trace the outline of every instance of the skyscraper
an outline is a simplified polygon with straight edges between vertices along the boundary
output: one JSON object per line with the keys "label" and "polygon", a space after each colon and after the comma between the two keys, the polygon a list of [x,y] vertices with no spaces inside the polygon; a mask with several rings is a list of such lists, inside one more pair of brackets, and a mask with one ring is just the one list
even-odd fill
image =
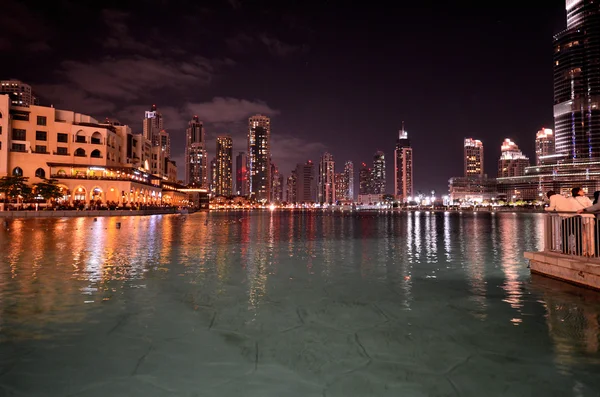
{"label": "skyscraper", "polygon": [[345,196],[345,200],[354,200],[354,169],[352,161],[346,161],[344,168],[344,176],[347,189]]}
{"label": "skyscraper", "polygon": [[249,192],[248,174],[247,165],[247,156],[245,152],[239,152],[236,158],[236,194],[244,197],[248,196]]}
{"label": "skyscraper", "polygon": [[334,179],[335,183],[335,194],[336,200],[347,200],[347,196],[348,190],[347,185],[347,181],[346,177],[344,173],[336,173]]}
{"label": "skyscraper", "polygon": [[313,162],[309,160],[304,164],[297,164],[296,171],[296,202],[301,203],[314,203],[316,198],[315,186],[314,167]]}
{"label": "skyscraper", "polygon": [[143,131],[144,137],[152,142],[152,146],[160,146],[160,133],[163,129],[163,118],[161,113],[157,109],[157,105],[152,105],[150,111],[145,111],[145,116],[143,122]]}
{"label": "skyscraper", "polygon": [[292,170],[290,175],[287,179],[286,193],[286,201],[289,203],[293,203],[297,202],[297,198],[296,193],[297,193],[296,182],[297,182],[296,169],[295,169],[293,170]]}
{"label": "skyscraper", "polygon": [[168,132],[164,130],[161,130],[159,134],[160,140],[160,145],[162,153],[165,158],[169,158],[171,157],[170,146],[170,136]]}
{"label": "skyscraper", "polygon": [[321,157],[319,165],[318,186],[318,202],[332,204],[336,202],[335,190],[335,165],[333,157],[330,153],[325,152]]}
{"label": "skyscraper", "polygon": [[465,138],[464,143],[464,177],[479,176],[484,176],[484,166],[483,168],[484,160],[484,148],[482,142],[479,140],[475,140],[471,138]]}
{"label": "skyscraper", "polygon": [[566,0],[567,29],[554,36],[554,103],[555,149],[558,162],[573,161],[583,161],[600,157],[600,0]]}
{"label": "skyscraper", "polygon": [[232,185],[232,146],[233,148],[232,138],[228,136],[218,136],[216,142],[216,172],[215,191],[216,195],[227,196],[231,196],[233,192]]}
{"label": "skyscraper", "polygon": [[394,178],[395,184],[394,189],[394,193],[397,199],[404,202],[409,197],[413,196],[413,153],[408,134],[404,127],[404,122],[403,122],[396,145],[394,158],[395,162],[394,169]]}
{"label": "skyscraper", "polygon": [[206,188],[208,187],[208,166],[207,153],[205,145],[205,131],[202,123],[196,115],[188,124],[186,131],[185,170],[185,181],[187,185],[194,184]]}
{"label": "skyscraper", "polygon": [[217,160],[215,156],[211,161],[210,164],[210,175],[209,188],[210,192],[214,195],[216,195],[217,170]]}
{"label": "skyscraper", "polygon": [[359,195],[366,195],[373,194],[372,183],[372,171],[367,165],[367,164],[363,162],[359,171]]}
{"label": "skyscraper", "polygon": [[385,154],[381,151],[377,151],[373,157],[372,184],[372,194],[386,194],[386,182],[385,159]]}
{"label": "skyscraper", "polygon": [[525,168],[530,165],[529,158],[524,155],[515,143],[508,138],[506,138],[501,147],[501,155],[498,164],[498,178],[523,176],[525,173]]}
{"label": "skyscraper", "polygon": [[271,157],[270,148],[270,131],[271,133],[270,119],[266,116],[258,114],[249,118],[248,147],[248,162],[249,184],[249,190],[251,197],[259,201],[268,201],[271,190],[270,161]]}
{"label": "skyscraper", "polygon": [[542,165],[553,160],[554,158],[554,151],[555,143],[553,129],[543,128],[537,132],[536,137],[535,145],[536,149],[536,165]]}
{"label": "skyscraper", "polygon": [[271,163],[271,196],[270,201],[275,202],[283,202],[283,194],[284,180],[283,175],[279,173],[278,167],[273,163]]}

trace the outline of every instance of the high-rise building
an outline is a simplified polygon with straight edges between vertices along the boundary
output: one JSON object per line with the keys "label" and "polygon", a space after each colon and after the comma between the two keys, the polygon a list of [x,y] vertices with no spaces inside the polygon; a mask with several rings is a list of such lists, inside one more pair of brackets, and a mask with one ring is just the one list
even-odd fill
{"label": "high-rise building", "polygon": [[286,201],[289,203],[293,203],[297,202],[297,198],[296,194],[297,190],[296,184],[297,178],[296,173],[296,169],[292,170],[290,175],[287,179],[286,194]]}
{"label": "high-rise building", "polygon": [[259,201],[268,201],[271,190],[270,161],[271,157],[270,148],[270,136],[271,130],[270,119],[266,116],[258,114],[249,118],[248,145],[248,162],[249,184],[249,190],[251,197]]}
{"label": "high-rise building", "polygon": [[210,164],[210,172],[209,191],[214,195],[216,195],[217,170],[217,160],[215,156],[211,161]]}
{"label": "high-rise building", "polygon": [[464,177],[479,176],[484,176],[484,149],[483,145],[481,141],[470,138],[465,138],[464,143]]}
{"label": "high-rise building", "polygon": [[225,196],[231,196],[233,192],[232,183],[232,162],[233,156],[232,151],[233,145],[232,138],[228,136],[218,136],[216,142],[216,159],[215,192],[216,195]]}
{"label": "high-rise building", "polygon": [[386,194],[386,173],[385,156],[382,151],[377,151],[374,156],[373,160],[372,181],[372,187],[373,191],[372,194]]}
{"label": "high-rise building", "polygon": [[270,201],[275,202],[283,202],[283,194],[284,180],[283,175],[279,173],[277,166],[273,163],[271,163],[271,196]]}
{"label": "high-rise building", "polygon": [[164,130],[161,130],[159,136],[160,134],[160,144],[161,150],[165,158],[169,158],[171,157],[170,146],[170,136],[168,132]]}
{"label": "high-rise building", "polygon": [[161,142],[160,133],[163,129],[163,118],[161,113],[157,109],[157,105],[152,105],[150,111],[146,111],[143,122],[143,134],[145,138],[152,142],[152,146],[160,146]]}
{"label": "high-rise building", "polygon": [[543,128],[537,132],[536,137],[535,145],[536,149],[536,165],[542,165],[554,161],[554,151],[555,143],[553,129]]}
{"label": "high-rise building", "polygon": [[321,157],[319,165],[318,186],[318,202],[332,204],[336,202],[335,189],[335,165],[333,157],[330,153],[325,152]]}
{"label": "high-rise building", "polygon": [[38,105],[37,99],[34,95],[31,86],[22,82],[18,80],[2,80],[0,83],[0,94],[8,94],[10,98],[10,103],[14,106],[21,106],[28,107],[32,105]]}
{"label": "high-rise building", "polygon": [[296,168],[296,202],[301,203],[314,203],[316,199],[316,186],[314,172],[314,166],[313,162],[309,160],[304,164],[298,164]]}
{"label": "high-rise building", "polygon": [[335,188],[335,194],[336,200],[348,200],[347,197],[348,189],[347,185],[347,181],[345,173],[336,173],[334,178],[335,184],[334,182]]}
{"label": "high-rise building", "polygon": [[578,162],[600,157],[600,0],[566,0],[567,28],[554,37],[554,102],[555,150],[557,162],[573,161]]}
{"label": "high-rise building", "polygon": [[247,164],[248,160],[245,152],[239,152],[236,158],[236,194],[244,197],[248,196],[249,192],[249,186]]}
{"label": "high-rise building", "polygon": [[359,171],[359,195],[368,195],[373,194],[372,181],[372,170],[368,167],[366,163],[363,162]]}
{"label": "high-rise building", "polygon": [[202,123],[196,115],[189,123],[186,131],[185,170],[185,183],[189,185],[194,184],[194,185],[206,188],[208,187],[208,166],[207,153],[205,143],[205,131]]}
{"label": "high-rise building", "polygon": [[404,201],[413,196],[413,152],[407,132],[404,127],[404,121],[402,124],[402,128],[399,132],[399,136],[396,144],[394,160],[394,180],[395,184],[394,189],[394,194],[399,201]]}
{"label": "high-rise building", "polygon": [[344,176],[345,182],[347,189],[344,196],[346,200],[354,200],[354,167],[352,161],[346,161],[344,168]]}
{"label": "high-rise building", "polygon": [[506,138],[501,147],[501,155],[498,164],[498,178],[523,176],[525,173],[525,168],[530,165],[529,158],[524,155],[515,143],[508,138]]}

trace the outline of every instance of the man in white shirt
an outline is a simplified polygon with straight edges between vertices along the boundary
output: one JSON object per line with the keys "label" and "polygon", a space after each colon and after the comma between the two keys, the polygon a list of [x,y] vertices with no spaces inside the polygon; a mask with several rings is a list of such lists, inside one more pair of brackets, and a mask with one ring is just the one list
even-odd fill
{"label": "man in white shirt", "polygon": [[559,212],[560,218],[556,217],[552,217],[551,219],[554,238],[552,242],[552,250],[561,251],[566,254],[569,250],[569,237],[570,233],[568,232],[575,226],[570,218],[574,216],[578,208],[575,208],[573,201],[553,191],[547,192],[547,196],[550,202],[548,207],[545,208],[546,211],[552,211]]}

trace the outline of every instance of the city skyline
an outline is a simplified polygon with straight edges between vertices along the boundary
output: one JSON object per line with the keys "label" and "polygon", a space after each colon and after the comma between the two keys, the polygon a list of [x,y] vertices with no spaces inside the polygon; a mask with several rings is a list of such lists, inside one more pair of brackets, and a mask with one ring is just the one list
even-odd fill
{"label": "city skyline", "polygon": [[[552,128],[552,36],[565,28],[565,1],[551,1],[544,8],[522,7],[516,14],[510,5],[445,6],[405,5],[392,13],[348,7],[338,8],[336,1],[325,4],[310,2],[284,10],[276,3],[263,2],[259,8],[226,1],[201,7],[189,1],[176,8],[157,2],[142,8],[132,2],[113,7],[61,3],[55,7],[27,7],[28,2],[6,1],[7,17],[30,29],[17,30],[14,23],[3,23],[3,52],[13,61],[0,66],[1,78],[18,78],[38,90],[42,102],[92,115],[100,120],[108,116],[127,124],[138,133],[140,115],[154,102],[165,116],[165,128],[170,134],[173,159],[180,165],[184,158],[185,128],[193,115],[198,114],[206,129],[208,141],[213,142],[218,135],[231,134],[235,152],[244,151],[245,119],[256,112],[273,118],[273,160],[286,177],[297,163],[310,159],[317,162],[322,153],[329,150],[336,158],[352,160],[356,165],[369,160],[378,149],[393,157],[395,134],[404,119],[410,126],[415,153],[430,153],[447,163],[442,166],[423,156],[415,156],[415,190],[444,190],[448,176],[461,174],[462,164],[448,153],[461,148],[461,139],[468,135],[492,144],[508,136],[519,142],[523,151],[533,158],[534,141],[525,137],[542,126]],[[492,175],[499,149],[492,145],[485,160],[485,172]],[[410,41],[401,38],[410,36],[425,19],[429,28]],[[393,184],[393,164],[388,160],[386,170],[388,191]],[[45,67],[41,73],[31,60],[44,55]],[[77,44],[85,41],[93,44],[94,52]],[[365,22],[358,27],[352,21],[360,15]],[[78,31],[77,43],[71,38],[73,29]],[[395,60],[397,52],[403,52],[402,62]],[[364,145],[364,134],[370,137],[369,146]],[[151,32],[144,28],[148,22],[155,28]],[[477,40],[472,40],[471,31],[478,31]],[[333,22],[336,35],[328,33]],[[350,61],[362,53],[360,62]],[[209,159],[215,155],[209,145]],[[85,23],[77,16],[86,15]]]}

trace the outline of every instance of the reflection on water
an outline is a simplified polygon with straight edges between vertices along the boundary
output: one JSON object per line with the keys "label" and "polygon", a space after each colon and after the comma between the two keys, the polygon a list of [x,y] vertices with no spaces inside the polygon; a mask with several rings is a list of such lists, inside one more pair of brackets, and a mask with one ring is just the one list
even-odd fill
{"label": "reflection on water", "polygon": [[[531,278],[522,252],[542,248],[543,214],[482,213],[364,213],[276,212],[232,212],[142,217],[10,220],[8,230],[0,229],[0,350],[12,343],[44,339],[60,345],[62,338],[74,338],[89,333],[90,324],[110,323],[123,312],[149,312],[159,319],[174,308],[168,305],[206,315],[205,329],[231,329],[233,333],[259,339],[262,334],[277,339],[272,330],[282,328],[281,338],[301,338],[291,330],[311,326],[309,337],[320,341],[320,326],[339,330],[401,326],[366,341],[362,348],[374,364],[378,343],[389,344],[392,336],[411,341],[396,354],[416,349],[408,363],[424,354],[443,355],[446,347],[462,340],[460,346],[447,349],[472,349],[471,356],[513,357],[519,350],[518,358],[547,369],[550,361],[562,375],[577,376],[576,385],[593,383],[584,375],[600,365],[599,338],[600,295],[542,278]],[[184,311],[169,320],[169,326],[177,330],[188,317]],[[290,362],[306,353],[303,349],[277,361],[297,370]],[[328,352],[330,360],[340,361],[348,348]],[[460,368],[461,364],[451,361],[446,368]],[[329,335],[324,347],[338,339]],[[360,334],[351,331],[353,341]]]}

